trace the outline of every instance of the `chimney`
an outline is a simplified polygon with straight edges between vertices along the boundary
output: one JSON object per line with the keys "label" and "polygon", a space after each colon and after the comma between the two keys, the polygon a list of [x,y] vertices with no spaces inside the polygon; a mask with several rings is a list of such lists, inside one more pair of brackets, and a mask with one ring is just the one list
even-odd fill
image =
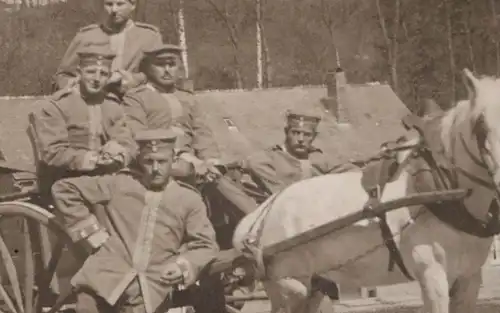
{"label": "chimney", "polygon": [[349,124],[347,102],[347,90],[348,86],[345,73],[341,67],[337,67],[336,71],[329,70],[326,76],[327,93],[327,97],[322,99],[323,106],[330,112],[334,115],[338,124]]}

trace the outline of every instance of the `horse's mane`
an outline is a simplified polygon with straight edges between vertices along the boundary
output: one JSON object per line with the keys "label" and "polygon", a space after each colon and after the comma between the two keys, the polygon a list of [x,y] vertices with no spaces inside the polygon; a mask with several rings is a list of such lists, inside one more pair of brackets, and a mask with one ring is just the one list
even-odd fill
{"label": "horse's mane", "polygon": [[487,76],[483,76],[476,82],[475,91],[475,97],[469,100],[461,100],[453,107],[445,112],[441,122],[441,137],[446,153],[450,152],[450,145],[453,133],[453,128],[464,122],[477,119],[481,114],[485,113],[485,120],[490,128],[495,128],[500,125],[496,122],[500,117],[500,105],[498,104],[499,92],[499,80]]}
{"label": "horse's mane", "polygon": [[475,114],[474,110],[472,110],[472,101],[468,100],[461,100],[453,107],[447,110],[443,115],[441,119],[441,141],[442,141],[445,153],[447,154],[451,152],[451,144],[453,131],[453,127],[471,118],[471,114]]}

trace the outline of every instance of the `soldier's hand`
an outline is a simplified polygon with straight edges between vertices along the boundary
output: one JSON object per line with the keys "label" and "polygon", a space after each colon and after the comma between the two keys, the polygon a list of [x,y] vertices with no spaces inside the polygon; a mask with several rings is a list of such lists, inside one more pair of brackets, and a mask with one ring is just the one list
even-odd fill
{"label": "soldier's hand", "polygon": [[83,157],[83,161],[81,165],[81,170],[86,171],[91,171],[95,169],[99,160],[99,153],[95,151],[87,151]]}
{"label": "soldier's hand", "polygon": [[105,156],[115,162],[123,163],[125,158],[125,156],[127,153],[127,149],[117,142],[113,140],[109,141],[100,149],[101,155]]}
{"label": "soldier's hand", "polygon": [[119,70],[119,72],[121,76],[121,84],[120,88],[122,92],[125,92],[130,89],[136,87],[140,84],[140,81],[137,81],[132,73],[128,71],[123,70]]}
{"label": "soldier's hand", "polygon": [[183,271],[179,265],[175,263],[169,263],[163,270],[161,277],[161,279],[165,284],[170,285],[180,284],[183,283],[184,277]]}
{"label": "soldier's hand", "polygon": [[206,169],[206,173],[205,176],[208,181],[213,181],[219,178],[223,175],[217,166],[221,165],[221,162],[217,159],[215,159],[211,158],[213,159],[208,159],[204,161],[204,165]]}
{"label": "soldier's hand", "polygon": [[80,77],[78,76],[74,77],[72,77],[68,79],[67,83],[64,88],[66,88],[70,89],[76,87],[76,86],[78,83],[80,79]]}
{"label": "soldier's hand", "polygon": [[114,161],[109,154],[105,153],[101,153],[98,158],[97,165],[102,166],[106,166],[110,165],[114,163]]}
{"label": "soldier's hand", "polygon": [[107,82],[107,84],[117,84],[121,82],[122,80],[122,74],[118,71],[116,71],[112,73],[112,74],[109,78]]}

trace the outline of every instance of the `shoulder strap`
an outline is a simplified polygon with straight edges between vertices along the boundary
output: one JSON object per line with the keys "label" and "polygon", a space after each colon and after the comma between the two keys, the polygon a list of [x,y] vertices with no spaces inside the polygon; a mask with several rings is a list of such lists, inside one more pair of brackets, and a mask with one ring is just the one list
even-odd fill
{"label": "shoulder strap", "polygon": [[79,32],[84,32],[94,29],[98,28],[101,26],[98,24],[91,24],[86,26],[85,26],[79,29]]}
{"label": "shoulder strap", "polygon": [[136,20],[135,25],[138,27],[151,30],[155,32],[160,32],[158,27],[157,27],[153,25],[141,22],[137,22]]}

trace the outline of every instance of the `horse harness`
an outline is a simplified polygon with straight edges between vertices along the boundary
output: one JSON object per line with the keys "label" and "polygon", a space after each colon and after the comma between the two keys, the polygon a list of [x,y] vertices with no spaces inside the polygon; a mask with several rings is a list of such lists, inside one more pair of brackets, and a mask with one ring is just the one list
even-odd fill
{"label": "horse harness", "polygon": [[[452,205],[439,202],[425,205],[427,209],[441,221],[460,231],[482,238],[490,237],[500,233],[500,209],[497,201],[500,197],[500,193],[494,185],[471,175],[445,158],[443,153],[433,141],[432,133],[428,131],[429,125],[418,116],[410,114],[401,120],[406,130],[415,129],[419,134],[420,139],[418,143],[411,145],[401,144],[406,138],[402,137],[395,141],[383,144],[381,154],[366,160],[352,163],[364,167],[362,176],[361,183],[369,198],[364,206],[364,210],[370,210],[373,205],[380,203],[385,186],[399,177],[403,169],[409,165],[414,166],[415,164],[425,168],[415,172],[415,178],[423,182],[418,191],[423,192],[427,188],[442,190],[458,188],[458,172],[482,185],[495,190],[497,199],[493,200],[489,208],[488,221],[484,222],[477,219],[469,212],[462,201],[455,201]],[[264,209],[251,227],[244,242],[245,249],[257,257],[257,267],[263,279],[265,277],[265,262],[259,244],[267,216],[272,207],[273,203],[281,193],[276,193],[266,204]],[[410,282],[414,280],[404,263],[384,213],[378,216],[382,236],[390,255],[388,270],[392,272],[396,264]],[[484,133],[477,131],[476,134],[479,150],[484,153]],[[397,151],[412,150],[403,162],[397,161]],[[471,152],[467,151],[476,164],[488,169],[481,152],[481,160],[477,159]],[[466,151],[468,146],[464,145]]]}

